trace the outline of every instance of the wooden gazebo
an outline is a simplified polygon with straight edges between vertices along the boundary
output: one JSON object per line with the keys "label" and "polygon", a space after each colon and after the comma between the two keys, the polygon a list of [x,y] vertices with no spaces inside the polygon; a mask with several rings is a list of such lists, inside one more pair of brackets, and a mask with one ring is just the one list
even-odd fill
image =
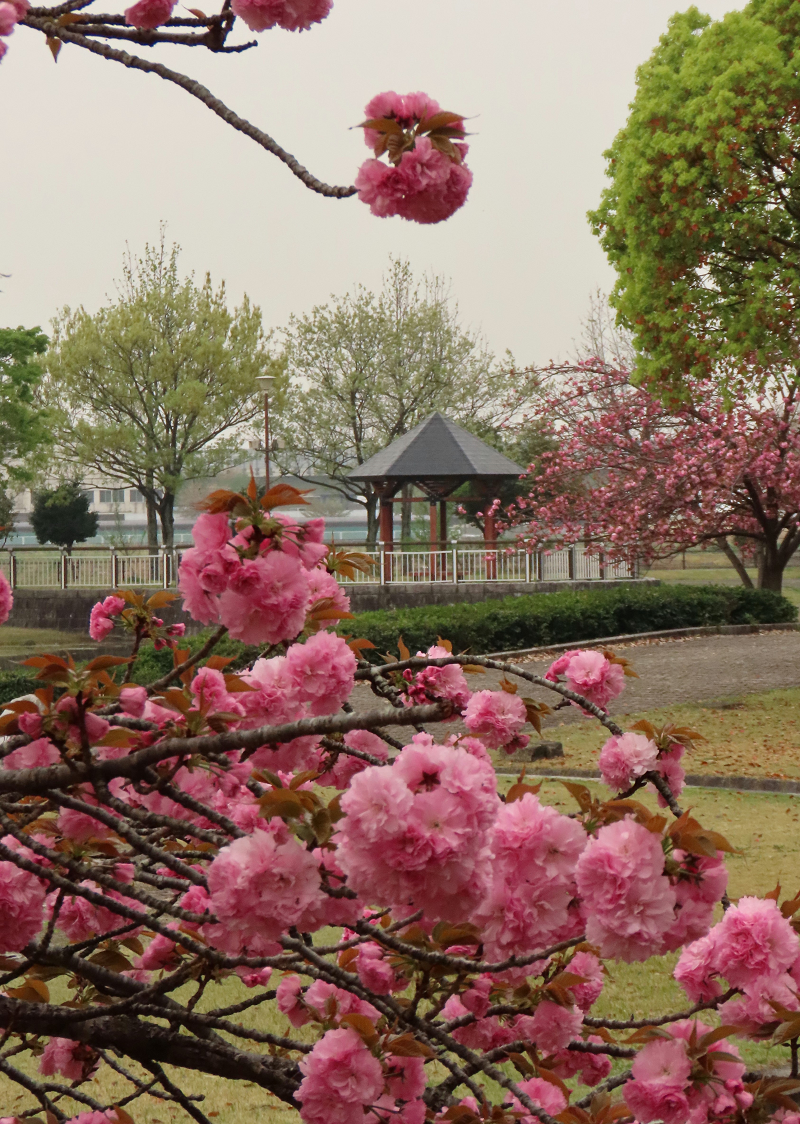
{"label": "wooden gazebo", "polygon": [[[501,480],[519,477],[525,470],[505,456],[436,411],[427,419],[349,473],[350,479],[368,481],[380,497],[380,538],[385,550],[391,551],[393,540],[393,504],[403,501],[397,494],[404,484],[414,485],[425,494],[417,499],[429,504],[432,545],[447,540],[447,502],[462,502],[467,498],[484,502],[488,507],[497,496]],[[491,548],[497,540],[493,515],[487,515],[484,522],[484,540]],[[474,486],[470,496],[454,498],[451,494],[467,481]]]}

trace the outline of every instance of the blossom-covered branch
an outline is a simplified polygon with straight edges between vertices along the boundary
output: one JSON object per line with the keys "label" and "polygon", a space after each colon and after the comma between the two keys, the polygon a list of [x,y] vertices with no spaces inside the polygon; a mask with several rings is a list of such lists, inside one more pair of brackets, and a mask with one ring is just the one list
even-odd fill
{"label": "blossom-covered branch", "polygon": [[[553,1124],[625,1120],[735,1124],[792,1119],[773,1110],[784,1086],[767,1076],[750,1083],[731,1036],[800,1038],[800,943],[793,922],[800,900],[743,898],[714,925],[714,909],[726,892],[725,839],[677,806],[693,732],[674,726],[621,728],[607,713],[634,669],[611,651],[568,650],[540,676],[508,661],[453,655],[445,642],[407,658],[366,665],[362,645],[330,631],[350,613],[318,520],[299,525],[279,511],[299,498],[292,488],[259,496],[253,483],[245,495],[224,491],[210,496],[178,575],[185,609],[215,631],[194,656],[157,615],[167,594],[108,596],[91,611],[93,635],[126,629],[136,650],[148,643],[172,648],[175,673],[149,686],[136,684],[136,666],[124,657],[100,657],[83,666],[50,654],[28,660],[40,684],[35,694],[6,704],[0,791],[0,1071],[59,1123],[126,1124],[144,1097],[161,1097],[204,1124],[190,1088],[194,1072],[251,1082],[298,1109],[305,1124]],[[528,684],[596,719],[608,732],[598,762],[611,798],[568,781],[577,809],[568,816],[539,800],[539,786],[521,778],[500,796],[492,754],[520,750],[550,711],[544,701],[517,694]],[[645,1024],[591,1014],[607,983],[603,960],[637,961],[681,949],[675,974],[693,1006]],[[225,630],[270,652],[237,673],[212,649]],[[115,1103],[101,1103],[93,1075],[108,1065],[127,1090]],[[467,677],[481,667],[502,670],[501,690],[472,690]],[[264,1030],[262,1012],[276,1009],[301,1035]],[[379,706],[349,702],[357,681],[368,684]],[[610,1078],[612,1058],[633,1060],[628,1075]],[[716,1010],[726,1029],[717,1033],[697,1019]]]}

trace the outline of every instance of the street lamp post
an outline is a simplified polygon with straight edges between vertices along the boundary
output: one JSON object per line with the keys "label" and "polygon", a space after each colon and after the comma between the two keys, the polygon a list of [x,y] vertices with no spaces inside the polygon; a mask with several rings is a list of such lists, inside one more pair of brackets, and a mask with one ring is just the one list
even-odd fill
{"label": "street lamp post", "polygon": [[256,376],[258,380],[264,384],[264,438],[265,460],[265,492],[270,490],[270,465],[269,461],[270,445],[269,416],[269,383],[275,380],[276,376],[264,375]]}

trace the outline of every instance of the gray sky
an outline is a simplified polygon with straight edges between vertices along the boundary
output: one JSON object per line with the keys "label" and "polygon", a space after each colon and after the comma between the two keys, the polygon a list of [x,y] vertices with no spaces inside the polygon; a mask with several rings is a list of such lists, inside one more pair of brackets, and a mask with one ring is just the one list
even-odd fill
{"label": "gray sky", "polygon": [[[183,248],[182,266],[226,281],[234,300],[246,291],[272,327],[358,282],[377,288],[390,253],[407,257],[417,271],[434,270],[450,277],[466,323],[483,329],[493,350],[512,349],[519,362],[545,362],[568,351],[593,288],[609,289],[613,277],[584,217],[597,202],[604,182],[603,152],[624,122],[635,87],[635,68],[650,55],[677,0],[403,0],[337,0],[327,21],[300,35],[277,30],[260,35],[258,48],[241,55],[215,57],[204,51],[163,47],[148,54],[203,81],[234,110],[258,124],[326,182],[349,184],[367,153],[360,130],[347,131],[363,118],[363,106],[376,92],[424,90],[447,108],[470,116],[473,187],[466,205],[450,220],[434,227],[375,217],[356,199],[329,201],[310,193],[285,167],[178,88],[65,45],[55,66],[40,34],[17,28],[0,69],[0,195],[3,219],[0,271],[12,276],[0,283],[0,325],[45,324],[64,303],[95,309],[113,289],[127,240],[135,251],[158,237],[159,221]],[[715,17],[744,4],[738,0],[707,0],[701,7]]]}

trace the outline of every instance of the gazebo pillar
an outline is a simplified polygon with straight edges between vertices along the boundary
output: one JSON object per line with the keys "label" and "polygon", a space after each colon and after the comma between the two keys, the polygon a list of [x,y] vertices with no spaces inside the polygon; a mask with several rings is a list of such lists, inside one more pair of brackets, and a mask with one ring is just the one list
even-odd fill
{"label": "gazebo pillar", "polygon": [[486,575],[488,580],[495,580],[497,576],[497,540],[495,522],[495,517],[489,510],[494,502],[491,494],[487,489],[484,502],[486,509],[484,517],[484,539],[486,551]]}
{"label": "gazebo pillar", "polygon": [[384,551],[384,570],[383,579],[386,583],[391,580],[392,572],[393,530],[393,505],[391,497],[382,496],[380,500],[379,517],[379,535]]}

